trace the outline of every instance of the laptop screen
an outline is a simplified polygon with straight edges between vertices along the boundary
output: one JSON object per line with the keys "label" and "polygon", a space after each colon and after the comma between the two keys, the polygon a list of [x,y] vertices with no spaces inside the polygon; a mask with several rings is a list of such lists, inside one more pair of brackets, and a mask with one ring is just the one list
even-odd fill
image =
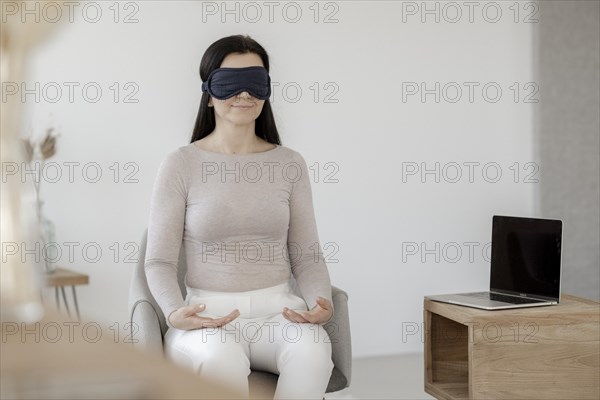
{"label": "laptop screen", "polygon": [[562,239],[562,221],[543,219],[501,216],[493,216],[492,232],[490,289],[558,300],[560,292],[561,255]]}

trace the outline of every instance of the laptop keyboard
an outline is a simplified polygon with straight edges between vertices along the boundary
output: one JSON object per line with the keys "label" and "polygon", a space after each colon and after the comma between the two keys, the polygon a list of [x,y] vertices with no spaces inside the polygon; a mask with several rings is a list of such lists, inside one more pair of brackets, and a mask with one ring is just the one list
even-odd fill
{"label": "laptop keyboard", "polygon": [[485,292],[480,293],[474,293],[473,296],[475,297],[487,299],[495,301],[499,301],[514,304],[518,304],[539,303],[544,301],[527,298],[505,295],[495,293]]}

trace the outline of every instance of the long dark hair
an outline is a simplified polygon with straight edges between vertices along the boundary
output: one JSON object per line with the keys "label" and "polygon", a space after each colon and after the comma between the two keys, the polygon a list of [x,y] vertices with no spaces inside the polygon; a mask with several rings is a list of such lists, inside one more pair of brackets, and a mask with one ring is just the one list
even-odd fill
{"label": "long dark hair", "polygon": [[[203,82],[206,81],[211,72],[215,69],[219,68],[225,57],[231,53],[255,53],[261,58],[265,68],[269,71],[269,58],[267,53],[263,47],[248,35],[232,35],[218,40],[208,47],[201,60],[199,72]],[[207,92],[203,92],[199,108],[190,143],[203,138],[211,133],[216,126],[214,112],[214,107],[208,107],[208,103],[210,96]],[[265,99],[262,110],[255,122],[255,127],[256,135],[265,140],[273,144],[281,145],[280,137],[278,133],[269,99]]]}

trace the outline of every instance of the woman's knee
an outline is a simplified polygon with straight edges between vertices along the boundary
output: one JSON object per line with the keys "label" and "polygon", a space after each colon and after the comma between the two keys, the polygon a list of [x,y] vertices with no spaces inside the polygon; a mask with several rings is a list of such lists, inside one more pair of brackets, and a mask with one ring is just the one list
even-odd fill
{"label": "woman's knee", "polygon": [[196,371],[200,368],[204,370],[227,370],[231,372],[238,371],[238,373],[248,375],[250,371],[250,362],[248,358],[248,354],[242,341],[236,339],[234,335],[221,334],[220,328],[206,328],[188,331],[170,343],[170,354],[178,355],[181,360],[186,359],[187,363],[193,364]]}
{"label": "woman's knee", "polygon": [[321,366],[325,369],[331,371],[333,368],[331,343],[328,335],[323,326],[318,324],[298,323],[291,323],[282,328],[282,336],[283,340],[281,344],[282,348],[280,354],[283,362],[292,362],[292,360],[303,363],[310,363],[315,366]]}

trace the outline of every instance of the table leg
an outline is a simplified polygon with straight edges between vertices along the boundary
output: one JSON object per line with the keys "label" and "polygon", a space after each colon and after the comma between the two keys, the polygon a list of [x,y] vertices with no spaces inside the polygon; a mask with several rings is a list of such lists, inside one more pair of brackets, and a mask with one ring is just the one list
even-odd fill
{"label": "table leg", "polygon": [[59,287],[61,288],[62,295],[66,310],[69,317],[71,317],[70,311],[68,305],[65,291],[64,286]]}
{"label": "table leg", "polygon": [[80,315],[77,298],[76,294],[76,290],[75,286],[71,286],[72,288],[72,293],[74,301],[74,304],[78,320],[80,320]]}
{"label": "table leg", "polygon": [[60,310],[59,293],[59,289],[57,285],[55,288],[55,298],[57,310],[58,311]]}

